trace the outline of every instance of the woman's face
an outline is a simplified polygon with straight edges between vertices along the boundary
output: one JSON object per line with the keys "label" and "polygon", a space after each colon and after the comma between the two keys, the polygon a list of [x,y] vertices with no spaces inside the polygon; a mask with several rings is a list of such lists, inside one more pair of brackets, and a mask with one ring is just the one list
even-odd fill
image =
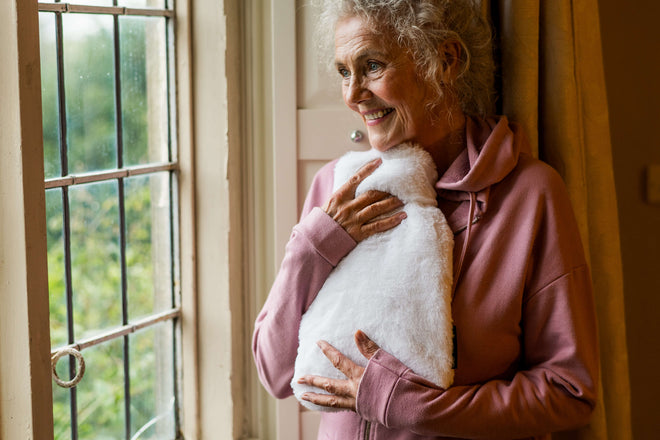
{"label": "woman's face", "polygon": [[446,133],[438,127],[439,116],[428,111],[426,106],[434,97],[430,87],[420,79],[412,58],[409,53],[383,35],[377,34],[368,29],[359,17],[351,17],[340,20],[337,24],[335,36],[335,59],[337,69],[342,78],[342,92],[345,103],[354,111],[361,115],[366,126],[371,146],[382,151],[405,142],[414,142],[426,149],[438,142]]}

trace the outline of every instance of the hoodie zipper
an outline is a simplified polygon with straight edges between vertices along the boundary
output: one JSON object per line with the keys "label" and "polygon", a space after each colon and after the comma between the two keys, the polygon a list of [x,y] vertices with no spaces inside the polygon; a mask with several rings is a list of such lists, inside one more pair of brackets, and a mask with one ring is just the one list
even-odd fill
{"label": "hoodie zipper", "polygon": [[[456,236],[467,229],[468,229],[468,225],[466,223],[466,225],[459,228],[453,233],[454,235],[455,236]],[[476,215],[473,219],[471,223],[473,225],[480,221],[482,216]]]}
{"label": "hoodie zipper", "polygon": [[370,434],[371,422],[369,421],[365,421],[365,428],[364,433],[363,440],[369,440],[370,438]]}

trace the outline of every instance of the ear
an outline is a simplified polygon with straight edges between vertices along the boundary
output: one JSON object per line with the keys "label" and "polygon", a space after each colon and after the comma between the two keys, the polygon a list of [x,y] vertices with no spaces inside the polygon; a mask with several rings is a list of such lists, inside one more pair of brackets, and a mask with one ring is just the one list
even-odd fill
{"label": "ear", "polygon": [[455,80],[459,73],[461,67],[460,64],[462,53],[462,46],[457,40],[448,40],[442,44],[439,50],[439,54],[442,58],[442,69],[440,75],[441,81],[446,84],[451,84]]}

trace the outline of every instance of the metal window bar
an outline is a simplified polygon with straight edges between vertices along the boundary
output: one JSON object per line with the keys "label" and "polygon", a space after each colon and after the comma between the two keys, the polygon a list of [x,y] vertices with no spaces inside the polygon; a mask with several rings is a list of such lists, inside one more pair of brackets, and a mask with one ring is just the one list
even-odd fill
{"label": "metal window bar", "polygon": [[[45,189],[56,188],[62,189],[66,297],[67,311],[68,346],[55,349],[52,354],[66,347],[71,347],[80,350],[120,337],[124,338],[124,384],[125,432],[126,438],[130,439],[130,393],[129,334],[164,321],[171,320],[174,327],[173,338],[173,353],[175,365],[177,353],[177,322],[181,314],[180,308],[176,305],[176,271],[172,270],[172,309],[161,313],[155,314],[133,324],[129,324],[127,301],[126,235],[126,222],[124,198],[124,179],[131,176],[170,171],[170,232],[172,269],[177,267],[175,243],[176,226],[174,201],[176,196],[173,192],[176,181],[174,173],[178,168],[177,162],[173,162],[171,122],[168,126],[168,162],[123,168],[123,134],[122,130],[119,19],[119,15],[175,17],[172,9],[139,9],[118,7],[116,0],[113,7],[104,7],[59,3],[51,4],[39,3],[39,11],[55,12],[57,64],[61,177],[45,180]],[[117,143],[117,169],[74,175],[68,175],[66,108],[64,77],[62,13],[110,14],[114,16],[114,52],[115,100]],[[74,329],[71,250],[70,209],[68,187],[79,184],[104,181],[118,179],[118,188],[120,227],[120,254],[122,294],[122,327],[76,343]],[[74,440],[78,439],[77,388],[71,387],[70,392],[71,435]],[[168,90],[171,90],[170,59],[173,55],[169,40],[173,24],[169,19],[166,29]],[[76,362],[69,356],[69,374],[72,379],[76,374]],[[178,408],[177,373],[174,368],[175,408]],[[170,104],[171,96],[170,92],[167,109],[168,121],[173,121]],[[179,413],[174,410],[175,428],[179,433]]]}
{"label": "metal window bar", "polygon": [[51,356],[64,349],[68,348],[72,348],[79,351],[110,341],[117,338],[123,337],[162,322],[170,320],[174,321],[181,317],[181,311],[180,306],[172,309],[146,317],[133,323],[127,324],[89,338],[85,339],[63,346],[58,347],[51,352]]}
{"label": "metal window bar", "polygon": [[151,174],[164,171],[178,171],[178,164],[175,162],[166,162],[168,163],[155,164],[127,167],[81,174],[67,175],[57,178],[47,179],[44,185],[46,189],[70,186],[88,183],[98,182],[147,174]]}
{"label": "metal window bar", "polygon": [[[123,165],[123,124],[121,76],[121,47],[118,16],[114,14],[113,18],[114,50],[115,122],[117,145],[117,168],[121,169]],[[120,247],[119,251],[121,280],[121,297],[122,325],[127,325],[129,318],[128,313],[126,247],[126,218],[124,177],[119,177],[118,182],[118,206]],[[125,438],[129,439],[131,435],[131,415],[130,404],[131,400],[130,381],[130,361],[129,338],[126,334],[123,338],[123,362],[124,384],[124,416]],[[117,5],[117,0],[113,0],[113,4]]]}
{"label": "metal window bar", "polygon": [[[57,79],[58,96],[60,163],[62,176],[68,174],[68,160],[66,106],[64,75],[63,36],[62,15],[58,12],[55,16]],[[73,299],[71,253],[70,212],[68,188],[62,188],[63,228],[65,294],[66,298],[67,322],[67,338],[70,344],[75,340],[73,314]],[[75,387],[69,390],[70,396],[71,435],[73,439],[78,439],[77,406],[77,391]],[[72,379],[76,374],[76,363],[73,357],[69,355],[69,375]]]}

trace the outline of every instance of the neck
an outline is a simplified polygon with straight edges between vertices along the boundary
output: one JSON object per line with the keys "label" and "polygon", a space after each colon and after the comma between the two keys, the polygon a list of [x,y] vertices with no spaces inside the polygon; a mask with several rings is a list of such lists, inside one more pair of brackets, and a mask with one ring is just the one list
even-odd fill
{"label": "neck", "polygon": [[466,118],[464,114],[459,110],[450,117],[445,116],[446,126],[441,132],[441,137],[431,144],[423,147],[432,157],[435,163],[439,177],[442,176],[467,145],[465,132]]}

